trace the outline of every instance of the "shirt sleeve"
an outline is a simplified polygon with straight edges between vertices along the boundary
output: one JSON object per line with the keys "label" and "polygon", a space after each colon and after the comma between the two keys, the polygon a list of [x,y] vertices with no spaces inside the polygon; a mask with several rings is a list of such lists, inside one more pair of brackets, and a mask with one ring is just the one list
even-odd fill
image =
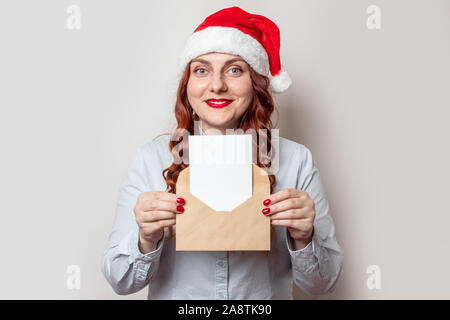
{"label": "shirt sleeve", "polygon": [[310,150],[302,145],[300,152],[304,155],[302,165],[299,171],[297,185],[297,189],[305,190],[315,203],[315,213],[314,228],[312,240],[306,247],[300,250],[295,250],[294,242],[286,227],[286,243],[291,257],[292,267],[292,273],[294,282],[301,290],[310,295],[316,295],[330,293],[334,291],[337,282],[343,271],[343,262],[344,254],[342,249],[337,242],[335,236],[335,228],[333,220],[329,212],[329,207],[323,185],[320,178],[319,172],[314,163]]}
{"label": "shirt sleeve", "polygon": [[145,165],[143,155],[143,145],[136,153],[130,166],[123,182],[120,187],[118,197],[115,220],[112,231],[109,237],[107,247],[103,254],[102,263],[102,272],[109,283],[117,294],[123,295],[137,292],[149,284],[159,265],[159,261],[164,244],[165,237],[159,242],[155,250],[146,254],[142,254],[138,247],[138,226],[135,219],[134,208],[138,195],[143,192],[149,191],[148,184],[144,179]]}

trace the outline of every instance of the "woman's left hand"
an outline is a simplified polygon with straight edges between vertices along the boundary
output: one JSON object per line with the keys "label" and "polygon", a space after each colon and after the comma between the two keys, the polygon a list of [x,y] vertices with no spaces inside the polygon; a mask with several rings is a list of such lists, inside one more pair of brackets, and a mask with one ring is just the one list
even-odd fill
{"label": "woman's left hand", "polygon": [[263,214],[270,216],[271,222],[274,225],[283,226],[287,227],[291,236],[295,241],[297,251],[305,247],[310,241],[311,243],[314,228],[315,210],[315,204],[306,191],[291,188],[287,188],[277,192],[269,196],[263,203],[265,207],[262,211]]}

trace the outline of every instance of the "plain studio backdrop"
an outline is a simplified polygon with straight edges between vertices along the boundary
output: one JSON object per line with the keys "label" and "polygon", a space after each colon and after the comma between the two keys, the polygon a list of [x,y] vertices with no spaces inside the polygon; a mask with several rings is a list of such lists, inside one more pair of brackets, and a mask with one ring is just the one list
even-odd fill
{"label": "plain studio backdrop", "polygon": [[[174,127],[175,76],[178,57],[187,38],[206,16],[223,8],[237,5],[250,12],[264,15],[276,22],[281,30],[281,64],[293,80],[292,88],[275,98],[280,114],[278,125],[280,135],[303,144],[311,150],[325,187],[336,229],[336,236],[345,253],[344,270],[334,293],[312,298],[294,288],[296,299],[339,299],[449,298],[450,272],[450,172],[450,1],[329,0],[287,1],[86,1],[9,1],[0,3],[0,57],[1,203],[0,243],[1,247],[0,298],[47,299],[146,299],[148,289],[126,296],[116,295],[101,273],[101,259],[114,219],[118,190],[137,148]],[[378,12],[379,29],[371,29],[374,12]],[[77,286],[71,282],[78,269],[80,278]],[[79,13],[79,29],[73,27],[77,9]]]}

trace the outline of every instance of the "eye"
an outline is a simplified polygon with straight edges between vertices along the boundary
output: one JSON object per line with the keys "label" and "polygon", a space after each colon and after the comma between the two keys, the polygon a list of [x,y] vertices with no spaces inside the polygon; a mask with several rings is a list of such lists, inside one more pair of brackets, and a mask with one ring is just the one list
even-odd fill
{"label": "eye", "polygon": [[[206,70],[205,68],[200,68],[202,67],[195,69],[194,72],[195,73],[201,74],[205,74],[206,72]],[[201,70],[205,71],[205,72],[199,72],[197,71]]]}
{"label": "eye", "polygon": [[235,70],[239,71],[237,72],[232,72],[232,74],[237,74],[242,72],[241,68],[235,67],[234,67],[230,69],[230,71]]}

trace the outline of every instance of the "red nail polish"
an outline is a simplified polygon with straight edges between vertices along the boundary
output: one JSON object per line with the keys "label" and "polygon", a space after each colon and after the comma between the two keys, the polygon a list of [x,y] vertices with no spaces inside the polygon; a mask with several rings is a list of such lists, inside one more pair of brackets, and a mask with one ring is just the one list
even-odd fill
{"label": "red nail polish", "polygon": [[179,205],[176,207],[176,208],[178,212],[184,212],[184,210],[183,206]]}
{"label": "red nail polish", "polygon": [[264,200],[263,204],[267,206],[267,205],[271,203],[271,200],[269,199],[265,199],[267,200]]}
{"label": "red nail polish", "polygon": [[263,214],[265,215],[269,213],[270,212],[270,208],[264,208],[262,211]]}
{"label": "red nail polish", "polygon": [[176,202],[180,204],[184,204],[185,202],[183,198],[179,197],[176,199]]}

